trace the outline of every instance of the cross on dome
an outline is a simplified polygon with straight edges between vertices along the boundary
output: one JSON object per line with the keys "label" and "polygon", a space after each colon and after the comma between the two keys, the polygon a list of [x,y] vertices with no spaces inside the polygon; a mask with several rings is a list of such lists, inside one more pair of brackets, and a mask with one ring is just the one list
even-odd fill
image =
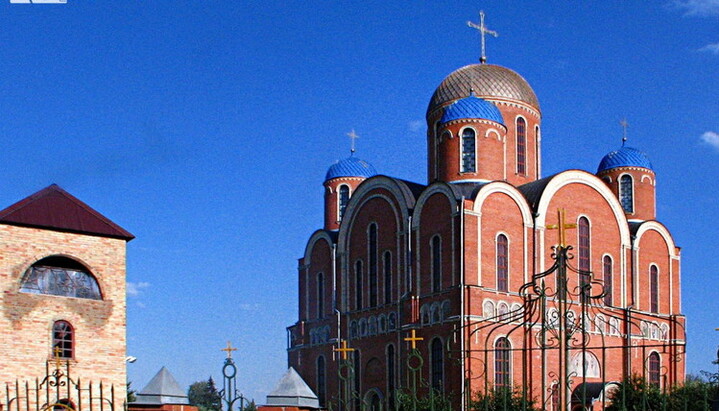
{"label": "cross on dome", "polygon": [[487,60],[486,55],[485,38],[485,34],[491,35],[498,38],[498,34],[496,31],[490,30],[485,26],[484,19],[485,15],[483,11],[480,11],[479,15],[480,17],[480,22],[481,23],[477,24],[471,21],[467,21],[468,27],[476,29],[480,32],[481,40],[481,53],[480,62],[484,64]]}
{"label": "cross on dome", "polygon": [[626,119],[627,118],[625,118],[621,120],[619,124],[622,126],[623,130],[622,146],[624,146],[627,140],[627,129],[629,125],[629,124]]}
{"label": "cross on dome", "polygon": [[352,129],[351,132],[350,132],[346,134],[351,140],[351,151],[352,155],[356,150],[355,149],[355,142],[360,136],[356,134],[354,129]]}

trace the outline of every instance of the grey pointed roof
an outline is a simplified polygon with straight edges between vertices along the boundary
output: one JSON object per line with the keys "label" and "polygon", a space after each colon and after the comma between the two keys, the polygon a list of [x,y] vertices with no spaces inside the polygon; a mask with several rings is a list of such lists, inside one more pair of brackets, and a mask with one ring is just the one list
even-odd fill
{"label": "grey pointed roof", "polygon": [[182,390],[177,382],[170,372],[163,366],[144,388],[136,395],[137,400],[133,403],[142,404],[189,404],[187,394]]}
{"label": "grey pointed roof", "polygon": [[317,396],[294,369],[290,367],[281,379],[274,391],[267,395],[267,406],[291,406],[311,408],[319,408],[319,401]]}

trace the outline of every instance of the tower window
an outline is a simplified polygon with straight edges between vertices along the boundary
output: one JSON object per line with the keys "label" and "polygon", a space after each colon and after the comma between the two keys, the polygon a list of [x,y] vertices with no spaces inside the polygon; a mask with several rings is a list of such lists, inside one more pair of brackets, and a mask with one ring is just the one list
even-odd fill
{"label": "tower window", "polygon": [[392,301],[392,256],[390,251],[386,251],[383,256],[384,276],[384,296],[385,304],[390,304]]}
{"label": "tower window", "polygon": [[389,409],[394,409],[395,380],[395,351],[394,347],[391,343],[387,348],[387,385],[388,391]]}
{"label": "tower window", "polygon": [[653,352],[649,355],[648,362],[648,366],[649,376],[648,381],[650,385],[656,386],[660,386],[660,358],[658,353]]}
{"label": "tower window", "polygon": [[38,261],[25,272],[20,290],[21,292],[79,298],[101,300],[102,298],[97,280],[89,272],[86,268],[79,263],[67,257],[46,257]]}
{"label": "tower window", "polygon": [[633,181],[631,175],[625,174],[621,176],[619,184],[620,194],[620,200],[622,207],[626,213],[633,213]]}
{"label": "tower window", "polygon": [[613,304],[612,287],[613,268],[612,263],[612,259],[608,256],[604,256],[603,261],[603,269],[604,291],[604,303],[606,306],[610,306]]}
{"label": "tower window", "polygon": [[346,185],[341,185],[339,189],[339,215],[340,221],[343,217],[350,197],[350,188]]}
{"label": "tower window", "polygon": [[323,273],[318,273],[317,276],[317,318],[319,319],[323,318],[324,314],[324,277]]}
{"label": "tower window", "polygon": [[[578,262],[580,286],[584,287],[589,284],[590,268],[590,250],[591,244],[589,220],[585,217],[581,217],[578,222]],[[585,292],[583,287],[582,290],[582,298],[584,298]]]}
{"label": "tower window", "polygon": [[359,310],[363,308],[363,300],[362,302],[363,296],[363,272],[362,261],[358,260],[355,264],[355,309]]}
{"label": "tower window", "polygon": [[378,298],[378,275],[377,277],[378,269],[377,240],[377,225],[373,223],[369,227],[369,266],[368,270],[369,278],[369,307],[376,307]]}
{"label": "tower window", "polygon": [[657,266],[653,265],[650,268],[650,309],[652,313],[658,313],[659,290],[658,289],[658,270]]}
{"label": "tower window", "polygon": [[517,173],[521,175],[526,175],[526,122],[523,117],[518,117],[516,123],[516,141],[517,163]]}
{"label": "tower window", "polygon": [[70,323],[66,321],[57,321],[53,324],[52,345],[53,349],[52,356],[57,358],[68,359],[73,358],[73,350],[74,346],[73,342],[74,338],[74,331]]}
{"label": "tower window", "polygon": [[431,268],[432,292],[437,292],[441,290],[441,240],[439,236],[434,236],[431,241],[431,259],[432,257]]}
{"label": "tower window", "polygon": [[442,341],[438,338],[434,338],[431,343],[431,383],[432,389],[442,392],[443,390],[444,366]]}
{"label": "tower window", "polygon": [[325,404],[326,392],[326,370],[325,361],[323,356],[319,356],[317,359],[317,393],[320,406],[322,406]]}
{"label": "tower window", "polygon": [[495,344],[495,389],[511,389],[511,359],[510,350],[511,346],[507,338],[502,337],[497,340]]}
{"label": "tower window", "polygon": [[497,289],[504,292],[508,292],[508,242],[507,238],[504,234],[500,234],[497,238],[496,243],[496,255]]}
{"label": "tower window", "polygon": [[461,172],[476,172],[476,134],[473,128],[465,128],[462,132],[462,159]]}

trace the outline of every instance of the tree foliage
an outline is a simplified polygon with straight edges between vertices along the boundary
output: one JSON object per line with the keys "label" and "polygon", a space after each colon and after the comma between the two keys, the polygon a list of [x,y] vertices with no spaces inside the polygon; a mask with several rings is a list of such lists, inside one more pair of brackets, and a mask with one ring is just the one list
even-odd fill
{"label": "tree foliage", "polygon": [[426,411],[430,410],[437,411],[451,411],[451,398],[439,391],[431,388],[426,395],[422,396],[413,395],[411,392],[400,389],[396,391],[396,397],[397,409],[401,411]]}
{"label": "tree foliage", "polygon": [[497,410],[518,411],[532,411],[537,409],[533,400],[518,390],[513,390],[509,388],[492,389],[487,393],[477,393],[470,402],[469,409],[479,411],[493,411]]}
{"label": "tree foliage", "polygon": [[199,381],[191,384],[188,390],[188,399],[190,404],[198,407],[199,411],[221,411],[222,407],[221,398],[213,380],[211,376],[207,381]]}

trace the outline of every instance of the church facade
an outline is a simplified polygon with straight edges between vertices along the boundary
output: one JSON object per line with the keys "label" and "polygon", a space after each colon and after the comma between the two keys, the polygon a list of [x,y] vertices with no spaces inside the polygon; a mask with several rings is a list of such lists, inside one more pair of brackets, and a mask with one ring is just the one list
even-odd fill
{"label": "church facade", "polygon": [[[626,375],[641,374],[652,384],[667,388],[684,380],[685,321],[681,313],[680,251],[667,228],[656,219],[655,192],[657,177],[646,153],[623,145],[600,160],[596,173],[571,169],[544,178],[541,173],[541,107],[532,87],[518,73],[501,66],[482,63],[462,67],[446,77],[433,93],[427,111],[427,184],[419,184],[379,174],[371,165],[353,155],[332,165],[325,176],[324,227],[312,233],[298,266],[299,318],[288,330],[288,361],[317,394],[322,404],[337,407],[343,389],[338,375],[340,343],[348,344],[353,371],[351,408],[395,409],[397,390],[407,389],[410,374],[407,362],[414,343],[423,360],[419,382],[424,394],[432,390],[449,398],[453,409],[464,409],[477,394],[504,389],[522,392],[546,409],[581,409],[605,398],[607,390]],[[557,245],[567,245],[569,258],[563,275],[557,267]],[[406,341],[412,333],[422,340]]]}
{"label": "church facade", "polygon": [[3,363],[0,369],[1,396],[0,409],[15,410],[68,409],[114,409],[122,409],[126,394],[126,243],[135,237],[55,184],[44,189],[0,211],[0,326],[4,330],[1,350]]}

